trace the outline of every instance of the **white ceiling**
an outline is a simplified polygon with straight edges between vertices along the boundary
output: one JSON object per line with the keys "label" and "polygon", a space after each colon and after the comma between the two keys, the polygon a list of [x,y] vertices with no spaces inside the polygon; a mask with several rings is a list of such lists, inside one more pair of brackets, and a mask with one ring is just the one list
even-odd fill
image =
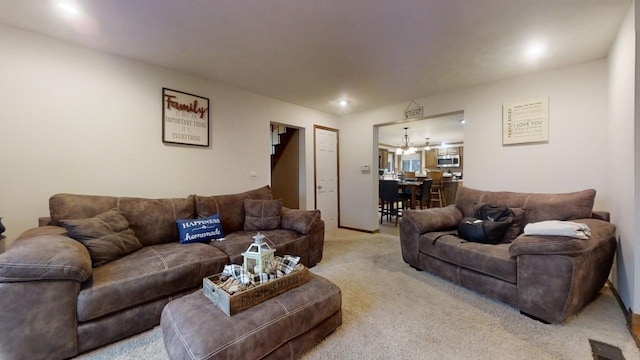
{"label": "white ceiling", "polygon": [[[81,11],[75,16],[61,16],[55,0],[0,0],[0,22],[104,51],[196,75],[229,85],[333,114],[341,114],[365,110],[537,71],[555,68],[605,57],[631,0],[323,0],[93,0],[77,1]],[[547,53],[537,61],[527,61],[522,52],[534,39],[546,43]],[[344,110],[336,102],[343,98],[351,102]]]}

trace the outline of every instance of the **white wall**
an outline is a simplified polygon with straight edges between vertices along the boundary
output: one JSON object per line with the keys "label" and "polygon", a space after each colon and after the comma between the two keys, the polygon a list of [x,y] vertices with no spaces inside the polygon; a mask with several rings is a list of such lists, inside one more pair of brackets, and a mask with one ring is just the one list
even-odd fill
{"label": "white wall", "polygon": [[[597,189],[596,209],[610,209],[612,191],[608,181],[610,177],[605,170],[606,157],[607,77],[607,64],[605,59],[577,65],[416,100],[423,107],[426,115],[442,114],[457,111],[464,111],[466,121],[464,139],[464,185],[478,189],[532,192],[565,192],[593,188]],[[341,122],[341,156],[340,160],[341,182],[341,226],[368,230],[378,230],[378,220],[376,212],[377,196],[377,174],[363,174],[358,171],[361,164],[374,164],[377,155],[374,125],[400,120],[407,103],[402,103],[370,111],[344,116]],[[502,146],[502,104],[541,97],[549,97],[550,141],[545,144]]]}
{"label": "white wall", "polygon": [[[48,216],[48,198],[58,192],[150,197],[182,197],[192,194],[212,195],[239,192],[268,184],[270,168],[269,125],[271,121],[294,125],[305,130],[305,149],[313,149],[313,124],[337,128],[337,117],[241,90],[223,86],[204,79],[91,50],[12,28],[0,25],[0,41],[3,49],[0,70],[1,117],[0,122],[0,168],[2,172],[0,191],[0,211],[9,241],[23,231],[36,225],[38,216]],[[207,148],[169,145],[162,144],[161,132],[162,86],[210,98],[211,147]],[[305,203],[313,207],[313,152],[305,151],[306,188]],[[248,180],[249,171],[256,171],[260,177],[257,181]]]}
{"label": "white wall", "polygon": [[619,243],[616,260],[614,283],[624,303],[636,313],[640,312],[640,286],[635,263],[640,265],[640,254],[638,254],[638,241],[637,236],[640,232],[640,223],[636,222],[639,212],[638,207],[639,170],[637,150],[640,130],[635,124],[635,102],[638,93],[636,89],[638,73],[636,72],[637,62],[636,28],[634,12],[635,5],[632,5],[618,33],[608,57],[609,74],[608,93],[609,97],[608,108],[608,153],[615,155],[610,158],[610,186],[612,193],[612,200],[611,204],[612,220],[616,224]]}

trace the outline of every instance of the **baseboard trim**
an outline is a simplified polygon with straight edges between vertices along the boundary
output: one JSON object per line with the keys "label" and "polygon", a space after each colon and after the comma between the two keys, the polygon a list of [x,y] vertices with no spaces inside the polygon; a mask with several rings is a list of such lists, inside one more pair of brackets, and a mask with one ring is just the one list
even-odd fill
{"label": "baseboard trim", "polygon": [[367,230],[356,228],[347,227],[343,226],[339,226],[339,228],[349,230],[361,232],[372,234],[378,233],[380,232],[379,229],[371,230]]}
{"label": "baseboard trim", "polygon": [[619,305],[626,319],[628,329],[637,346],[640,348],[640,314],[635,314],[630,308],[626,308],[617,290],[613,285],[611,281],[607,280],[607,285],[611,290]]}

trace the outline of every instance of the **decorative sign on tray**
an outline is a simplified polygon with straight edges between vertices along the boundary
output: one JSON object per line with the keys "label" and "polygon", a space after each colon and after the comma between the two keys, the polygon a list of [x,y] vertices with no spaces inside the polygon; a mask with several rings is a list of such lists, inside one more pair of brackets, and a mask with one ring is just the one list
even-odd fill
{"label": "decorative sign on tray", "polygon": [[548,107],[548,98],[503,105],[503,145],[540,142],[545,142],[549,140]]}
{"label": "decorative sign on tray", "polygon": [[173,143],[209,147],[209,99],[184,92],[163,88],[162,110],[163,134],[163,142],[168,143]]}

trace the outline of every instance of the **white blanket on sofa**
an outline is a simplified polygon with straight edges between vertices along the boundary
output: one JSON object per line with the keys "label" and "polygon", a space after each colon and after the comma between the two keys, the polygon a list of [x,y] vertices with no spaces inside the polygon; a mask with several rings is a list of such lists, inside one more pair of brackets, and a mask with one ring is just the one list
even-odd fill
{"label": "white blanket on sofa", "polygon": [[534,223],[530,223],[525,226],[524,231],[524,235],[544,235],[565,236],[583,239],[588,239],[591,234],[590,229],[586,224],[568,221],[550,220],[548,221],[543,221]]}

